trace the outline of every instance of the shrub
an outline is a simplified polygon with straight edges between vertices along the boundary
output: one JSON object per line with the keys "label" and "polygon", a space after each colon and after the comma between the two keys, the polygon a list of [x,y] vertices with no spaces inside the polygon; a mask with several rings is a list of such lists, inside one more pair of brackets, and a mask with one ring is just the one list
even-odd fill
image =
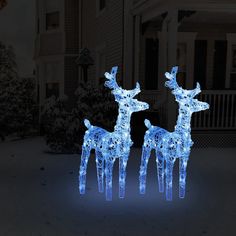
{"label": "shrub", "polygon": [[76,92],[77,102],[75,106],[69,111],[66,110],[67,106],[67,99],[63,99],[52,97],[48,99],[44,107],[43,123],[46,142],[47,144],[53,152],[62,153],[75,153],[79,152],[85,130],[85,127],[82,121],[86,118],[90,120],[92,124],[100,126],[111,131],[114,125],[117,109],[114,99],[110,94],[110,91],[100,86],[97,88],[89,83],[81,83]]}
{"label": "shrub", "polygon": [[33,125],[33,111],[35,106],[34,95],[35,87],[35,83],[33,79],[27,78],[19,78],[17,71],[17,67],[15,61],[15,56],[14,51],[12,47],[7,47],[0,42],[0,135],[3,141],[7,135],[14,133],[21,137],[23,137],[28,134]]}

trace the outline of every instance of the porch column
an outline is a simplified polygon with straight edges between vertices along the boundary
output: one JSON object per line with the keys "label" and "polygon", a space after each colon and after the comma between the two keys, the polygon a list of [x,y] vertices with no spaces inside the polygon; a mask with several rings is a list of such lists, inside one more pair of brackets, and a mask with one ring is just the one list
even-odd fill
{"label": "porch column", "polygon": [[[178,39],[177,40],[178,23],[178,10],[176,9],[170,9],[167,16],[167,67],[169,72],[173,66],[176,66],[177,60],[177,45]],[[167,95],[167,119],[168,121],[167,126],[169,130],[173,130],[176,123],[176,118],[177,120],[176,113],[177,107],[174,96],[173,95],[169,89],[168,88]]]}
{"label": "porch column", "polygon": [[132,88],[133,68],[133,63],[134,65],[133,58],[133,54],[134,36],[134,17],[131,13],[132,3],[132,1],[124,1],[124,37],[123,46],[124,44],[123,51],[123,73],[122,77],[123,81],[123,86],[126,88]]}
{"label": "porch column", "polygon": [[162,25],[162,29],[161,32],[159,32],[159,68],[159,73],[158,78],[159,76],[158,84],[158,88],[163,92],[166,90],[164,86],[165,81],[165,77],[164,75],[167,70],[167,24],[165,20],[164,21]]}
{"label": "porch column", "polygon": [[139,81],[139,77],[140,61],[140,42],[141,32],[140,34],[141,26],[141,17],[140,15],[136,15],[135,18],[135,24],[134,45],[134,76],[132,86],[133,86],[136,81]]}

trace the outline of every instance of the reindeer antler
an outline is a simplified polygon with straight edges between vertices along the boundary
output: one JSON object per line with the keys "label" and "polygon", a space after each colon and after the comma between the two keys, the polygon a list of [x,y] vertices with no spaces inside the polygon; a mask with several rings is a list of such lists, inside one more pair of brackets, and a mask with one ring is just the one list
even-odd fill
{"label": "reindeer antler", "polygon": [[140,89],[140,85],[137,81],[136,83],[136,87],[134,89],[129,91],[130,94],[128,95],[133,98],[135,96],[142,91]]}
{"label": "reindeer antler", "polygon": [[194,97],[201,92],[200,85],[197,81],[197,83],[196,88],[190,91],[192,97]]}
{"label": "reindeer antler", "polygon": [[105,74],[104,74],[107,79],[106,83],[105,81],[105,86],[111,89],[120,89],[116,81],[116,76],[118,68],[117,65],[116,67],[112,67],[111,72],[111,73],[106,72]]}
{"label": "reindeer antler", "polygon": [[165,75],[168,80],[168,81],[165,82],[165,86],[171,89],[175,89],[180,88],[178,84],[177,85],[176,77],[178,70],[178,66],[176,66],[172,68],[171,73],[167,72],[166,71]]}
{"label": "reindeer antler", "polygon": [[178,84],[176,80],[176,76],[178,71],[178,66],[176,66],[172,68],[171,73],[166,72],[165,75],[168,80],[168,81],[165,82],[165,86],[176,91],[176,89],[184,91],[193,98],[194,97],[201,92],[200,85],[201,84],[197,83],[196,88],[192,90],[185,90],[181,87]]}
{"label": "reindeer antler", "polygon": [[113,90],[113,94],[120,94],[121,92],[125,92],[126,95],[132,98],[133,97],[137,95],[141,90],[140,91],[140,86],[138,82],[136,83],[136,87],[132,90],[126,90],[119,87],[116,81],[116,76],[118,68],[117,66],[113,67],[110,73],[107,72],[104,74],[107,79],[106,83],[105,81],[105,86]]}

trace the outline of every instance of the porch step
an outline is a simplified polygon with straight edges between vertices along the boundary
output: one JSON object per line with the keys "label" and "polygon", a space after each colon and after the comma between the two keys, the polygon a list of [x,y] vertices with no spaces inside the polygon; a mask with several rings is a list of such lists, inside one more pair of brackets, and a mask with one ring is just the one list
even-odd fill
{"label": "porch step", "polygon": [[194,142],[194,147],[200,148],[213,147],[232,148],[236,148],[236,131],[193,131],[192,134],[192,139]]}

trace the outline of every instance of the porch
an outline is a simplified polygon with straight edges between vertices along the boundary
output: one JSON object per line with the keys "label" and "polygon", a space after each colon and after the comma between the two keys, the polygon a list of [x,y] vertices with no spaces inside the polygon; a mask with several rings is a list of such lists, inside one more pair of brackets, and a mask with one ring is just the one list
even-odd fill
{"label": "porch", "polygon": [[[203,90],[198,96],[198,100],[203,101],[209,103],[210,107],[209,111],[194,113],[192,119],[192,129],[196,131],[210,130],[213,131],[219,130],[230,131],[236,131],[236,90]],[[157,113],[164,114],[160,118],[160,123],[162,123],[166,117],[165,111],[166,101],[160,100],[161,96],[158,91],[153,90],[151,91],[144,91],[141,96],[141,99],[146,101],[152,106],[152,111]]]}
{"label": "porch", "polygon": [[134,62],[135,66],[135,80],[137,77],[144,89],[141,95],[142,99],[150,103],[152,111],[156,112],[160,115],[159,122],[161,126],[167,126],[171,131],[175,125],[177,114],[177,109],[175,99],[168,89],[164,88],[165,78],[164,73],[170,70],[172,66],[179,65],[178,84],[187,89],[192,89],[196,86],[196,82],[200,83],[202,91],[198,98],[199,100],[208,102],[210,105],[210,110],[193,114],[192,123],[192,128],[194,133],[205,134],[211,130],[211,133],[232,134],[236,135],[236,22],[236,5],[225,1],[219,1],[216,3],[210,3],[206,1],[203,3],[192,1],[188,4],[181,1],[177,1],[170,7],[166,1],[136,1],[133,10],[135,17],[135,25],[134,29],[135,37]]}

